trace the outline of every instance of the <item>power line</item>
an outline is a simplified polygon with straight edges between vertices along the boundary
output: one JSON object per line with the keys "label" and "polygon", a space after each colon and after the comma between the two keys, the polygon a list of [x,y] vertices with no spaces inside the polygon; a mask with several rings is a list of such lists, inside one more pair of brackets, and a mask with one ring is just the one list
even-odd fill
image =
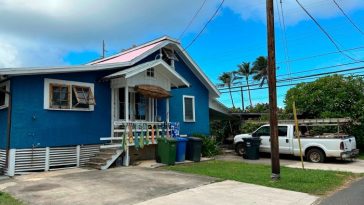
{"label": "power line", "polygon": [[346,13],[336,1],[337,0],[332,0],[334,3],[346,18],[363,36],[364,34],[364,33],[354,22]]}
{"label": "power line", "polygon": [[282,30],[283,34],[282,36],[283,40],[283,44],[285,55],[286,64],[286,68],[288,72],[289,77],[291,77],[291,73],[290,66],[288,50],[288,46],[286,34],[286,30],[285,19],[283,11],[283,5],[282,0],[280,0],[280,11],[277,3],[277,9],[279,13],[279,17],[280,16],[282,17],[278,19],[281,21],[282,21]]}
{"label": "power line", "polygon": [[[304,70],[296,72],[290,73],[292,75],[310,72],[314,71],[323,70],[331,68],[334,68],[344,66],[356,64],[358,64],[361,62],[351,62],[347,63],[339,64],[336,65],[320,67],[306,70]],[[290,75],[288,74],[279,74],[281,75],[277,75],[277,77],[285,76],[289,76],[290,78]],[[255,80],[251,80],[248,82],[252,83],[256,82]],[[227,88],[221,88],[222,90],[225,89],[229,89]]]}
{"label": "power line", "polygon": [[204,6],[206,2],[206,0],[204,0],[202,4],[199,8],[195,13],[191,20],[190,20],[188,24],[179,37],[180,40],[182,38],[184,34],[188,29],[191,25],[197,16]]}
{"label": "power line", "polygon": [[311,19],[319,28],[327,37],[332,43],[340,53],[348,58],[349,58],[354,61],[358,61],[362,62],[364,61],[358,60],[354,58],[342,51],[338,44],[335,41],[331,36],[318,22],[308,11],[299,1],[300,0],[296,0],[296,1],[302,9]]}
{"label": "power line", "polygon": [[222,6],[225,0],[222,0],[220,4],[214,13],[206,23],[204,26],[191,42],[183,49],[186,50],[193,44],[206,28],[208,25],[217,14],[218,12]]}
{"label": "power line", "polygon": [[[319,76],[326,75],[334,74],[339,73],[351,71],[364,69],[364,66],[359,66],[361,67],[358,67],[346,69],[335,71],[320,73],[303,76],[300,76],[288,78],[284,78],[284,79],[277,80],[277,82],[284,82],[292,80],[308,78],[309,77]],[[229,88],[222,88],[218,90],[234,89],[244,87],[248,87],[245,85],[241,85],[243,86],[237,86]],[[257,84],[248,85],[251,86],[259,86],[260,84],[261,83],[257,83]]]}

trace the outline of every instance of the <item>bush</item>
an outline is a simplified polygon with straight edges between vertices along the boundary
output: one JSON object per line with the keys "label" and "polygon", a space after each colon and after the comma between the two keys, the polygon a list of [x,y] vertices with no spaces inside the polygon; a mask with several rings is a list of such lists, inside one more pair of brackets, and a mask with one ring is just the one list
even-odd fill
{"label": "bush", "polygon": [[240,130],[242,134],[245,133],[251,133],[257,129],[265,123],[253,123],[247,122],[245,123],[241,126]]}
{"label": "bush", "polygon": [[202,150],[201,150],[203,158],[204,157],[212,157],[218,155],[220,152],[219,143],[217,142],[215,137],[210,137],[205,135],[199,134],[193,134],[193,137],[197,137],[202,139]]}

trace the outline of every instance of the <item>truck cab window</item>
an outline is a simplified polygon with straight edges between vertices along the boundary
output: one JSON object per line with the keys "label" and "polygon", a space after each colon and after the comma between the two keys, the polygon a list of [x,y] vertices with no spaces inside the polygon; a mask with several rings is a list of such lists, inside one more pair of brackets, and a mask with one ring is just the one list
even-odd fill
{"label": "truck cab window", "polygon": [[257,130],[256,131],[253,135],[253,137],[268,136],[270,136],[270,130],[269,126],[264,126]]}
{"label": "truck cab window", "polygon": [[287,137],[287,126],[279,126],[278,129],[278,136],[281,137]]}

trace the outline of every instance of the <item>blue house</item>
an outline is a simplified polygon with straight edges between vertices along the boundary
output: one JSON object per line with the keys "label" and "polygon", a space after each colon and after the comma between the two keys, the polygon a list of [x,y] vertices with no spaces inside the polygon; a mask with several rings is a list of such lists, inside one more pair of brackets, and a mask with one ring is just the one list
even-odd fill
{"label": "blue house", "polygon": [[[213,84],[177,41],[168,37],[167,36],[124,51],[115,55],[83,65],[76,66],[29,68],[4,68],[0,70],[0,163],[3,168],[7,168],[9,175],[34,170],[47,170],[64,166],[79,166],[85,164],[96,155],[95,165],[102,169],[107,167],[124,152],[124,164],[128,166],[129,147],[155,144],[155,138],[159,135],[171,135],[174,128],[179,127],[179,135],[190,135],[194,133],[209,134],[209,113],[211,109],[220,112],[225,112],[215,100],[220,94]],[[107,152],[99,154],[100,149],[120,148],[102,163],[101,156],[106,156]]]}

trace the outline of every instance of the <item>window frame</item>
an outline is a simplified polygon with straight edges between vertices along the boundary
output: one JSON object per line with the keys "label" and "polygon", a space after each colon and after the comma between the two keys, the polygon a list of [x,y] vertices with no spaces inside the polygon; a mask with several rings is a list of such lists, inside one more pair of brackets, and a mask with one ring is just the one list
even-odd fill
{"label": "window frame", "polygon": [[[182,102],[183,106],[183,121],[186,122],[196,122],[195,111],[195,96],[185,95],[184,94],[182,100],[184,101]],[[193,118],[192,120],[188,119],[186,119],[186,115],[185,110],[186,112],[185,105],[185,99],[188,98],[192,99],[192,108]]]}
{"label": "window frame", "polygon": [[153,78],[155,78],[155,68],[153,67],[149,68],[146,70],[146,77]]}
{"label": "window frame", "polygon": [[[94,111],[94,109],[95,105],[89,105],[89,108],[75,108],[72,103],[73,99],[72,98],[74,94],[73,93],[73,86],[85,87],[89,87],[90,88],[94,98],[95,100],[94,83],[89,83],[74,81],[62,80],[45,78],[44,81],[44,109],[48,110],[65,111]],[[64,85],[70,87],[69,94],[70,95],[69,100],[70,98],[69,104],[70,104],[69,108],[52,108],[50,104],[50,85],[53,84]]]}
{"label": "window frame", "polygon": [[[9,104],[9,95],[5,93],[5,100],[4,105],[0,105],[0,110],[3,109],[8,108]],[[6,86],[5,87],[6,91],[9,92],[10,92],[10,82],[9,80],[1,83],[0,82],[0,87]]]}

